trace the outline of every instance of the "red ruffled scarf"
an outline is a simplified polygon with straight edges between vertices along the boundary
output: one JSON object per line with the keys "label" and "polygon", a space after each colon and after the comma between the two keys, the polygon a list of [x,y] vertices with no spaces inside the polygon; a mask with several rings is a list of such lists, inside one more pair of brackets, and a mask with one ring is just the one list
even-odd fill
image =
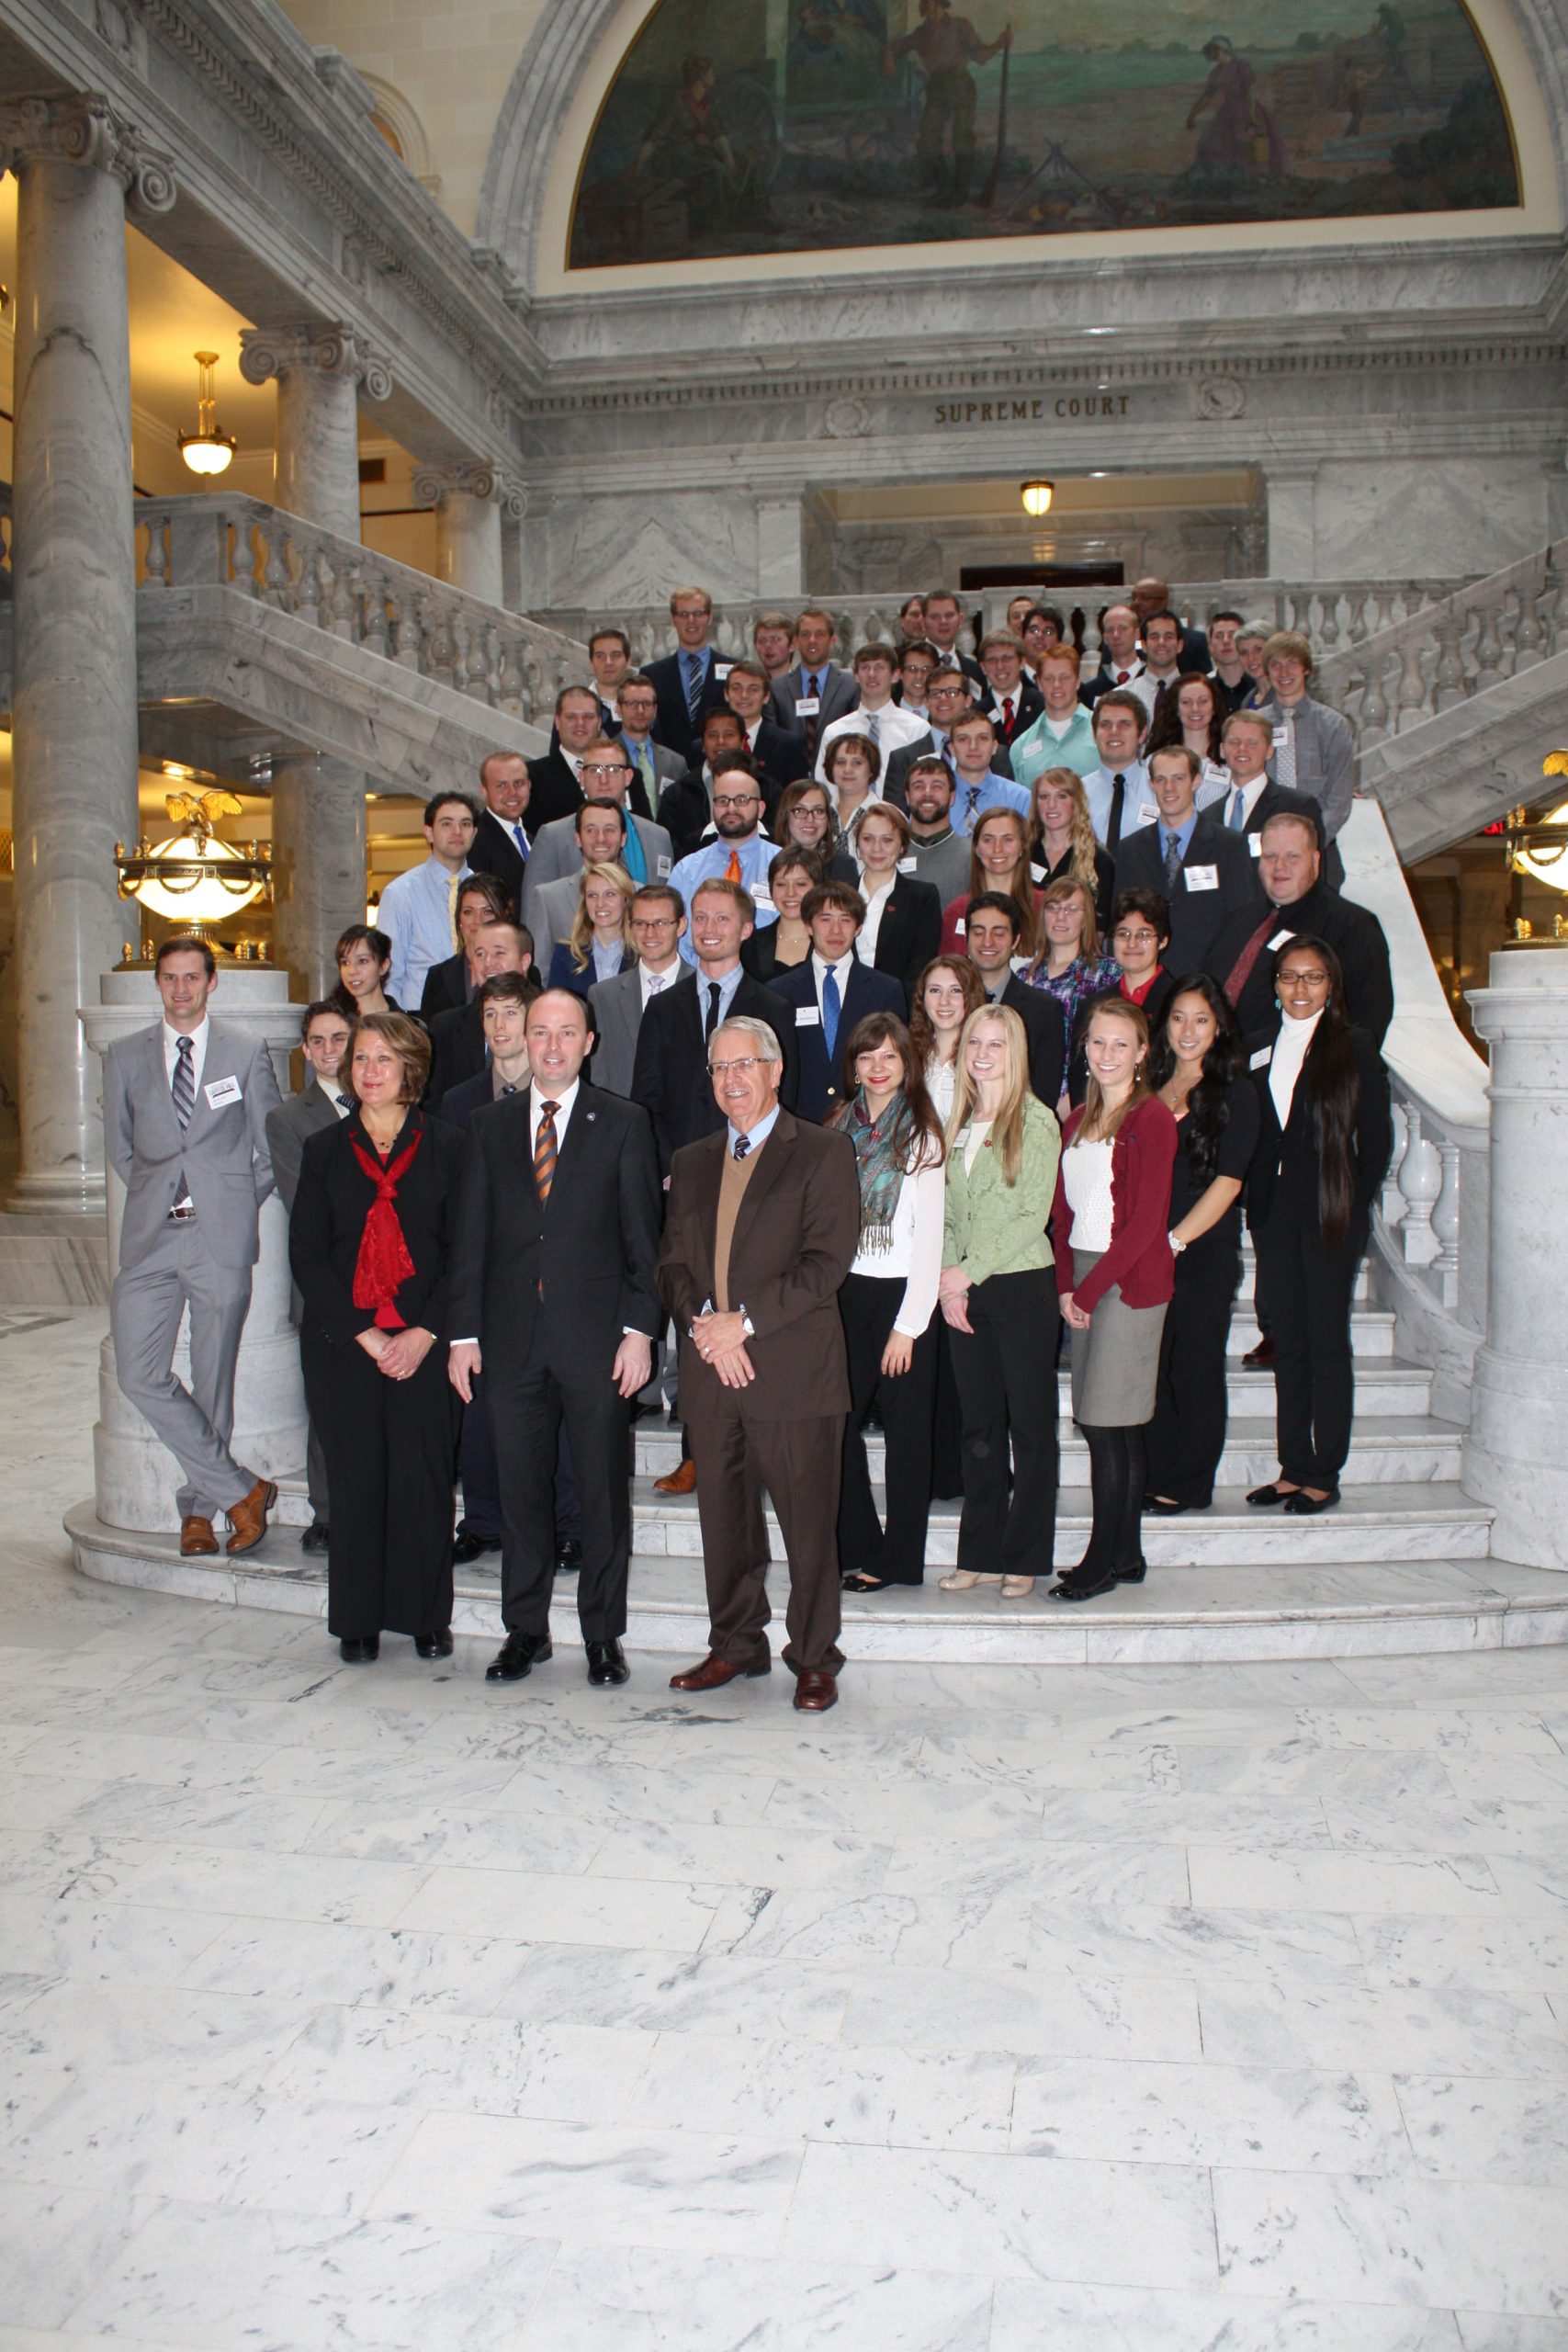
{"label": "red ruffled scarf", "polygon": [[385,1168],[350,1135],[349,1141],[361,1168],[376,1187],[376,1196],[367,1214],[355,1264],[352,1296],[355,1307],[374,1307],[376,1327],[389,1330],[406,1328],[393,1303],[398,1287],[416,1272],[394,1204],[399,1183],[413,1161],[423,1136],[422,1128],[400,1155]]}

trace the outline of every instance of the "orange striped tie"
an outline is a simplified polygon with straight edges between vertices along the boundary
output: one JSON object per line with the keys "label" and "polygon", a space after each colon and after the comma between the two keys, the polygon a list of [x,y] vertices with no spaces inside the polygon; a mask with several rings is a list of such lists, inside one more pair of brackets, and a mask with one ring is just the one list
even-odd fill
{"label": "orange striped tie", "polygon": [[738,852],[732,848],[730,852],[724,878],[728,882],[739,886],[742,882],[742,875]]}
{"label": "orange striped tie", "polygon": [[560,1105],[556,1101],[543,1101],[540,1105],[540,1118],[534,1148],[534,1175],[541,1205],[547,1204],[557,1166],[558,1144],[555,1118]]}

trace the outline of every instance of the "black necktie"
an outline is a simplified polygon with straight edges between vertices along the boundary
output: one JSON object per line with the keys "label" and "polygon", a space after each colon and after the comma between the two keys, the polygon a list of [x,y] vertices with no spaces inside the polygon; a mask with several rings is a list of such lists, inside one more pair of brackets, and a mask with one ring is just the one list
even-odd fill
{"label": "black necktie", "polygon": [[1122,824],[1125,785],[1124,772],[1113,775],[1111,807],[1108,823],[1106,845],[1108,850],[1113,853],[1118,845]]}
{"label": "black necktie", "polygon": [[705,1019],[704,1033],[705,1043],[710,1043],[717,1024],[721,993],[720,983],[711,981],[708,985],[708,1002]]}

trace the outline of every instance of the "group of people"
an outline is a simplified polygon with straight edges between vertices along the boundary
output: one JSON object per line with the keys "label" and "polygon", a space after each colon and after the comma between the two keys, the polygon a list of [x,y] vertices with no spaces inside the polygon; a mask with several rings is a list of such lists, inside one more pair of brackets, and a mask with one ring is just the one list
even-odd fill
{"label": "group of people", "polygon": [[[1220,612],[1205,635],[1179,621],[1156,581],[1102,616],[1100,668],[1087,678],[1055,612],[1025,601],[968,656],[945,591],[905,608],[901,645],[869,644],[840,669],[828,615],[762,616],[751,661],[719,662],[704,591],[671,597],[676,652],[634,673],[623,631],[594,633],[592,683],[563,690],[547,755],[486,759],[478,793],[437,792],[423,811],[428,853],[338,944],[339,989],[303,1012],[304,1091],[280,1102],[265,1055],[242,1057],[206,1011],[217,974],[209,950],[176,939],[159,953],[163,1023],[109,1056],[110,1151],[131,1193],[113,1312],[120,1380],[183,1463],[182,1551],[259,1541],[272,1490],[231,1459],[232,1374],[262,1198],[284,1192],[310,1430],[309,1548],[327,1553],[330,1628],[355,1662],[400,1632],[428,1657],[450,1653],[454,1562],[499,1547],[506,1639],[489,1674],[516,1681],[549,1656],[552,1585],[572,1570],[591,1681],[625,1681],[631,1419],[674,1396],[683,1450],[661,1491],[697,1496],[711,1620],[709,1654],[674,1686],[704,1690],[770,1664],[763,1494],[773,1501],[790,1562],[786,1662],[807,1711],[836,1701],[841,1596],[920,1583],[931,1498],[963,1498],[953,1592],[993,1582],[1012,1600],[1053,1577],[1059,1480],[1057,1374],[1065,1330],[1093,1509],[1084,1556],[1048,1587],[1069,1605],[1143,1577],[1142,1518],[1209,1507],[1225,1439],[1226,1353],[1247,1215],[1257,1256],[1258,1362],[1274,1366],[1280,1472],[1247,1502],[1309,1515],[1337,1503],[1353,1415],[1349,1303],[1391,1139],[1382,1044],[1393,1010],[1387,947],[1374,916],[1342,895],[1333,839],[1349,808],[1348,729],[1309,694],[1311,646]],[[193,1327],[189,1388],[169,1362],[182,1307]],[[877,1508],[866,1427],[883,1431],[886,1500]]]}

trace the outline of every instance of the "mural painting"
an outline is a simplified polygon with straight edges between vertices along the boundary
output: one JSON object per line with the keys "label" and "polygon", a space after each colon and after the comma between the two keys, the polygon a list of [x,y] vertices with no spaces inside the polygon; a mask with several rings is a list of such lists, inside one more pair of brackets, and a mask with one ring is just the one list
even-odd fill
{"label": "mural painting", "polygon": [[1318,0],[1309,25],[1273,0],[1103,0],[1089,10],[1053,0],[659,0],[626,55],[596,123],[581,175],[569,242],[571,266],[1081,232],[1482,209],[1520,201],[1508,122],[1487,58],[1461,0]]}

